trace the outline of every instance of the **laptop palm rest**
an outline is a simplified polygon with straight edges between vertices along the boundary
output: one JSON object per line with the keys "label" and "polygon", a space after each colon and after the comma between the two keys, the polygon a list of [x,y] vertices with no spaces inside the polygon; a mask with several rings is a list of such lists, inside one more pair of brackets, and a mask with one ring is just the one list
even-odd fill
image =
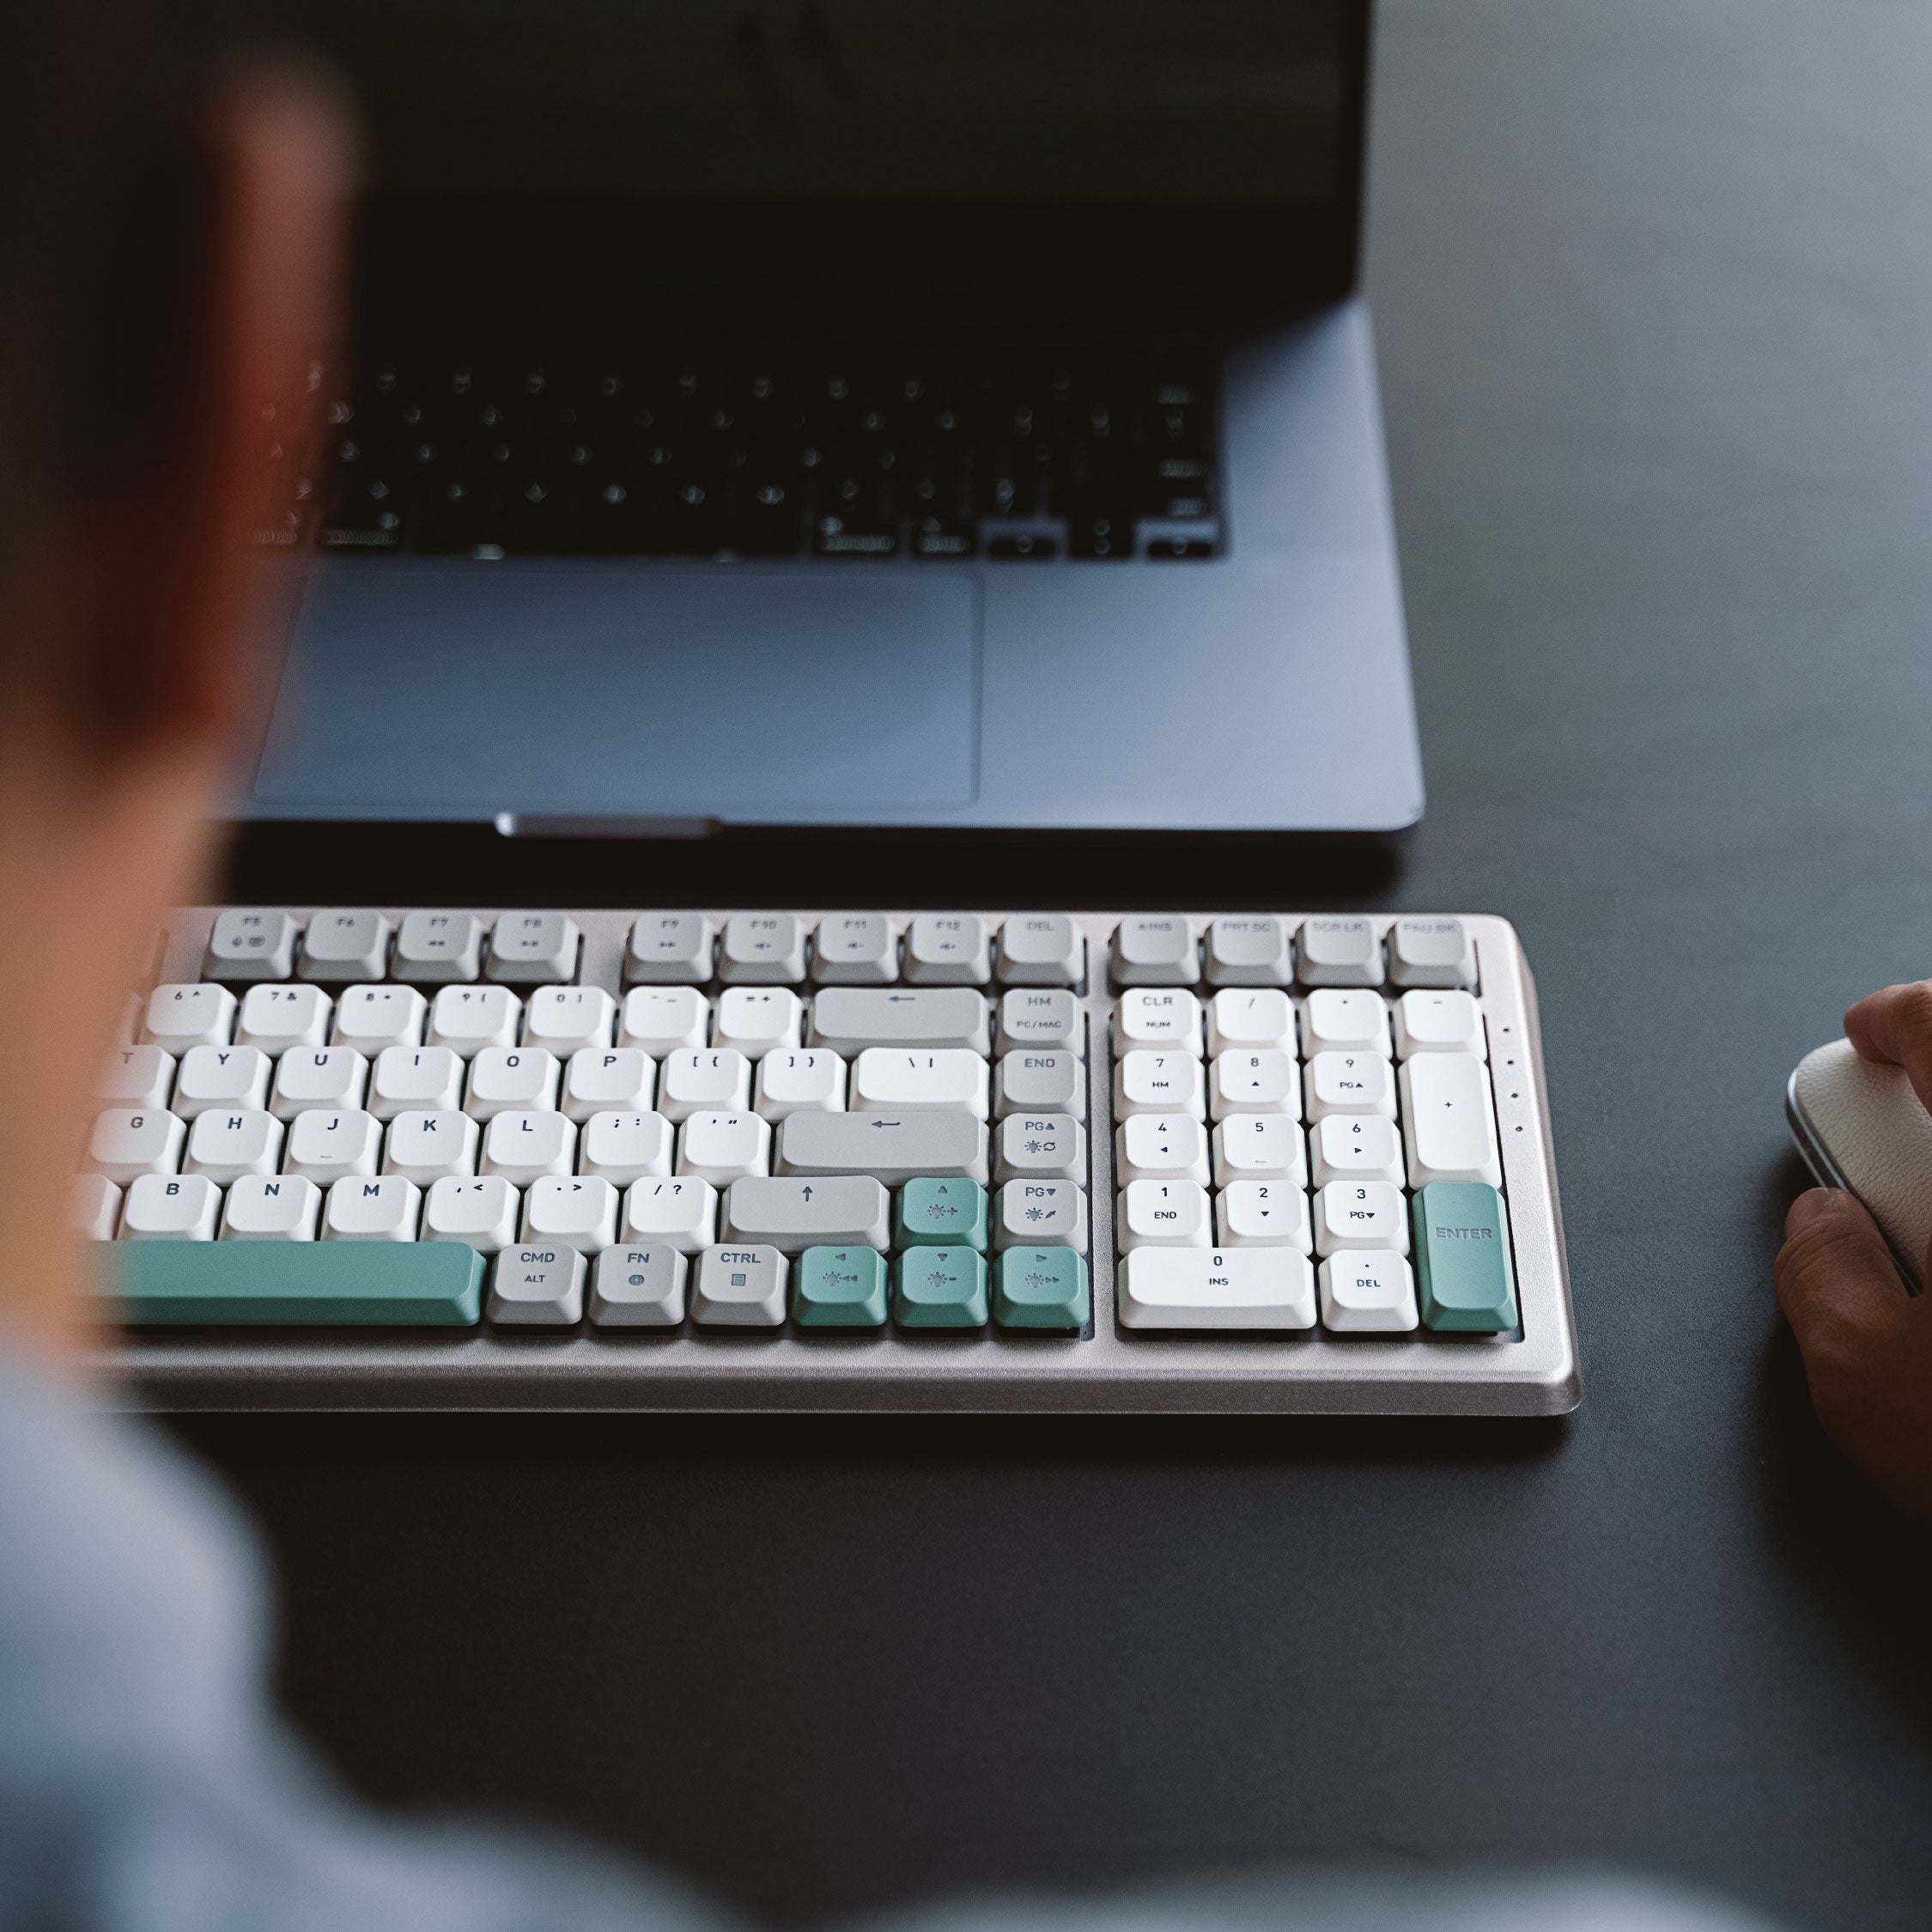
{"label": "laptop palm rest", "polygon": [[254,807],[272,816],[486,817],[502,813],[596,818],[840,817],[965,807],[976,797],[981,622],[977,584],[968,572],[769,566],[413,562],[332,561],[317,567],[304,598],[254,786]]}

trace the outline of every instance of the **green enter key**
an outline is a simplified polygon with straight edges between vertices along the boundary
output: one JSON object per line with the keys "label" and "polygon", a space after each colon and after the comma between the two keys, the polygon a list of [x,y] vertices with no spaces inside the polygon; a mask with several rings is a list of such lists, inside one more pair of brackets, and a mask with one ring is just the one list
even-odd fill
{"label": "green enter key", "polygon": [[1482,1182],[1437,1182],[1425,1186],[1413,1199],[1413,1212],[1420,1320],[1425,1327],[1437,1331],[1501,1333],[1516,1328],[1518,1318],[1504,1205],[1498,1190]]}

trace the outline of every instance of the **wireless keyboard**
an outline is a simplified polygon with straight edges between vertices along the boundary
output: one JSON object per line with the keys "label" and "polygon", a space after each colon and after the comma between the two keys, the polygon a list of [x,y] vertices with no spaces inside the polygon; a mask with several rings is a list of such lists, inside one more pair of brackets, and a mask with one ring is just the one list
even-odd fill
{"label": "wireless keyboard", "polygon": [[1564,1413],[1580,1394],[1531,978],[1511,927],[1495,916],[225,908],[177,914],[106,1074],[76,1198],[127,1326],[108,1355],[149,1402],[176,1407],[1249,1412]]}

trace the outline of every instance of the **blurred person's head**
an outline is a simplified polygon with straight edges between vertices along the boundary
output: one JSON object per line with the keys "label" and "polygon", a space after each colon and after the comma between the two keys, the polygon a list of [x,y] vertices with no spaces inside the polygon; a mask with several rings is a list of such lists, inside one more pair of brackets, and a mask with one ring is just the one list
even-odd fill
{"label": "blurred person's head", "polygon": [[0,10],[0,1322],[48,1342],[73,1331],[76,1251],[66,1236],[67,1194],[97,1070],[167,904],[200,890],[228,770],[258,696],[249,533],[264,509],[266,409],[300,411],[308,356],[327,321],[345,143],[325,90],[252,47],[243,20],[202,0],[30,0]]}

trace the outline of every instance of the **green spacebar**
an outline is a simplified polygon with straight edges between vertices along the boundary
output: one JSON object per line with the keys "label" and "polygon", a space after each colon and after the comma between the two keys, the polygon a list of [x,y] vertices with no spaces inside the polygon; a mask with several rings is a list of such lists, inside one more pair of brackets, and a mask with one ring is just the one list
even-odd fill
{"label": "green spacebar", "polygon": [[484,1259],[477,1250],[461,1242],[123,1241],[107,1244],[111,1259],[106,1286],[119,1301],[122,1318],[132,1324],[211,1324],[473,1326],[479,1321]]}

